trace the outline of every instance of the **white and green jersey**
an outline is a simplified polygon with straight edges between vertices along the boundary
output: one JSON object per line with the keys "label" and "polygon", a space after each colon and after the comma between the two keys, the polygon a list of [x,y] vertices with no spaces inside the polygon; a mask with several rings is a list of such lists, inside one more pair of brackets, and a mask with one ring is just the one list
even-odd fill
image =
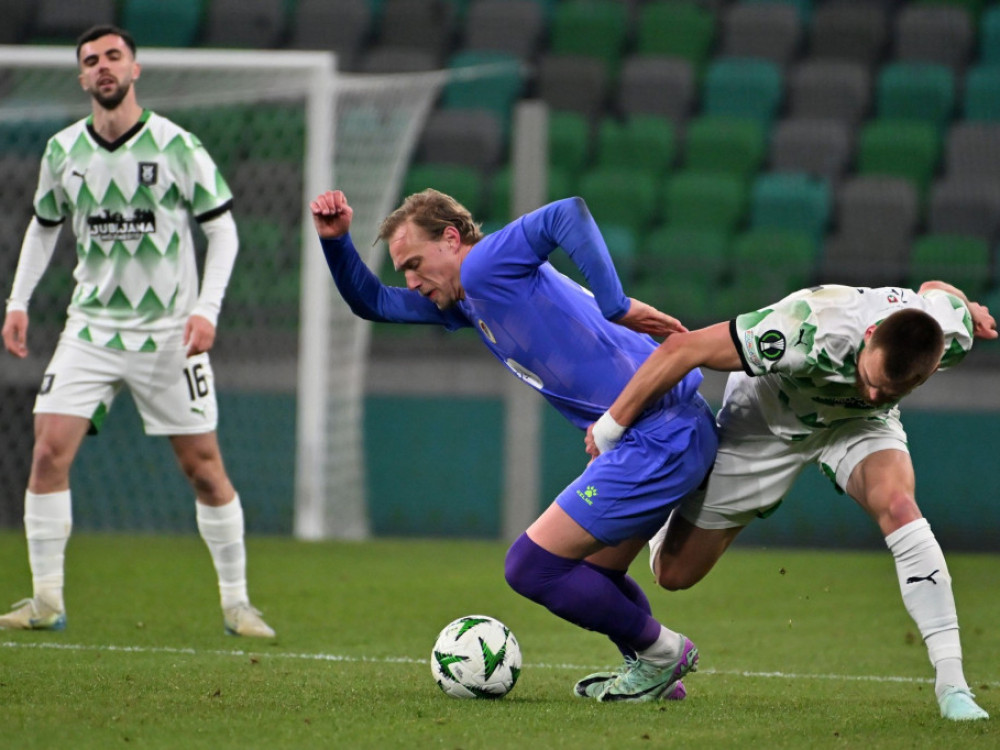
{"label": "white and green jersey", "polygon": [[943,329],[946,349],[939,368],[944,369],[958,363],[973,346],[973,326],[969,310],[959,298],[937,289],[921,294],[902,288],[864,288],[830,285],[797,291],[768,308],[740,315],[729,326],[746,373],[754,378],[763,414],[774,434],[787,439],[800,439],[841,420],[858,417],[880,419],[897,412],[897,404],[874,406],[861,398],[857,385],[857,356],[863,347],[866,330],[899,309],[917,308],[931,315]]}
{"label": "white and green jersey", "polygon": [[230,209],[233,196],[221,173],[197,137],[147,109],[130,131],[112,144],[100,138],[88,116],[51,137],[43,157],[33,206],[39,222],[51,226],[69,219],[77,239],[76,287],[68,310],[66,333],[97,344],[129,351],[150,351],[179,345],[185,323],[198,297],[198,276],[190,221],[211,219]]}

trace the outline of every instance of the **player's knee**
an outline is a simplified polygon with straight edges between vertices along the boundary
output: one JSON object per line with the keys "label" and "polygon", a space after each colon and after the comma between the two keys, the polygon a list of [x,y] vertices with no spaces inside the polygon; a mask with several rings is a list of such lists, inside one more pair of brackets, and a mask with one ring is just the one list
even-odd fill
{"label": "player's knee", "polygon": [[36,480],[50,481],[67,477],[72,459],[72,453],[62,448],[56,443],[44,440],[36,440],[33,450],[31,473]]}
{"label": "player's knee", "polygon": [[892,490],[888,495],[884,507],[884,511],[879,521],[880,525],[885,533],[889,533],[909,523],[922,517],[913,494],[902,490]]}
{"label": "player's knee", "polygon": [[669,567],[660,569],[657,574],[657,584],[662,588],[668,591],[678,591],[688,589],[695,584],[697,580],[693,580],[684,572]]}

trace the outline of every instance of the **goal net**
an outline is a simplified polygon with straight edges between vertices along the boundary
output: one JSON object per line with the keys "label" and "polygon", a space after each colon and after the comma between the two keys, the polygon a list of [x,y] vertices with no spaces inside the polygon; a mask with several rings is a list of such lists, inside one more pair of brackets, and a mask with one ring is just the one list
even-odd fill
{"label": "goal net", "polygon": [[[356,212],[352,234],[367,263],[377,269],[382,249],[372,244],[379,220],[392,208],[422,125],[449,73],[373,76],[336,75],[333,55],[316,52],[139,49],[138,59],[143,67],[137,90],[140,103],[192,131],[202,140],[231,185],[241,248],[224,304],[213,359],[221,405],[221,429],[243,437],[247,446],[225,456],[237,486],[254,483],[257,492],[279,494],[282,482],[271,487],[273,455],[285,449],[292,435],[277,428],[267,395],[296,398],[294,533],[303,538],[358,538],[368,534],[361,427],[364,370],[369,327],[352,316],[333,287],[312,227],[307,200],[336,185],[346,191]],[[0,280],[9,292],[46,140],[58,130],[89,113],[89,98],[80,91],[72,47],[0,47],[0,274]],[[103,431],[100,450],[85,445],[73,474],[75,520],[79,528],[186,530],[193,528],[190,491],[174,465],[166,441],[140,440],[138,418],[128,419],[128,398],[121,398]],[[33,397],[64,321],[76,258],[73,233],[64,227],[53,261],[32,298],[28,361],[0,356],[0,421],[5,450],[0,451],[0,526],[19,526],[23,494],[30,465]],[[232,409],[228,394],[251,393],[261,396],[248,408]],[[286,493],[267,502],[287,508],[290,499]],[[272,507],[258,513],[282,513]]]}

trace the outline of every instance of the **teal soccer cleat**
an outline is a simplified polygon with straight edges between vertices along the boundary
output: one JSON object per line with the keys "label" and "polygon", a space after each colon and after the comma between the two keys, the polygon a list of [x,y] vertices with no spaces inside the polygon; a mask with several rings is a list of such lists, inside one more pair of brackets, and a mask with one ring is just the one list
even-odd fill
{"label": "teal soccer cleat", "polygon": [[[636,660],[626,657],[625,661],[617,670],[592,673],[578,681],[574,686],[574,696],[582,698],[597,698],[607,684],[626,672]],[[669,691],[665,692],[660,698],[664,700],[683,700],[686,696],[686,690],[682,682],[678,680]]]}
{"label": "teal soccer cleat", "polygon": [[605,683],[604,687],[596,697],[599,702],[648,702],[669,695],[684,675],[697,670],[698,650],[694,643],[682,635],[683,643],[679,657],[674,661],[664,666],[659,666],[651,662],[640,658],[631,663],[625,671],[612,680]]}
{"label": "teal soccer cleat", "polygon": [[64,611],[57,610],[50,606],[42,598],[28,598],[14,604],[12,611],[0,617],[0,629],[43,630],[62,631],[66,626],[66,616]]}
{"label": "teal soccer cleat", "polygon": [[947,686],[938,699],[942,718],[958,721],[967,721],[989,719],[989,714],[975,703],[973,694],[967,689],[953,686]]}

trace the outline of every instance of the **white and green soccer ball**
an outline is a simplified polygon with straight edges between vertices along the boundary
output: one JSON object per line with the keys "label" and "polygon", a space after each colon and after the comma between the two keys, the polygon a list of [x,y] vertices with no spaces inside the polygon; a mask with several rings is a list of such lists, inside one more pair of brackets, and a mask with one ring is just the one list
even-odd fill
{"label": "white and green soccer ball", "polygon": [[431,657],[431,669],[433,677],[443,692],[452,697],[494,699],[503,697],[513,688],[520,674],[522,658],[517,640],[509,628],[494,618],[483,615],[470,615],[454,620],[443,629],[436,640]]}

